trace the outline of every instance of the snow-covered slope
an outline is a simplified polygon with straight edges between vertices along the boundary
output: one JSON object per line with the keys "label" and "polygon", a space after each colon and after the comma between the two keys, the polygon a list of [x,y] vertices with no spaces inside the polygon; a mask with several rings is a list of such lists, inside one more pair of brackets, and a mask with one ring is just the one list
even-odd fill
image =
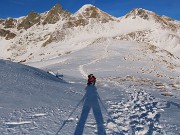
{"label": "snow-covered slope", "polygon": [[[82,110],[83,103],[81,103],[73,113],[73,115],[66,121],[66,125],[60,130],[64,120],[66,120],[86,92],[86,78],[89,73],[94,73],[97,79],[96,87],[102,102],[99,102],[104,120],[104,126],[107,134],[109,135],[122,133],[126,135],[131,134],[139,135],[152,134],[170,134],[175,135],[179,133],[180,129],[179,117],[180,95],[180,81],[179,59],[158,47],[147,44],[142,44],[132,41],[121,41],[117,39],[109,38],[101,38],[91,43],[84,43],[85,47],[75,51],[69,52],[62,56],[37,62],[29,62],[28,65],[39,67],[45,70],[64,75],[63,81],[41,70],[27,66],[21,65],[8,61],[0,60],[1,67],[0,70],[1,94],[0,111],[0,134],[7,134],[65,134],[70,135],[74,133],[77,124]],[[84,130],[84,134],[93,135],[97,133],[96,128],[96,123],[94,119],[93,113],[91,110]],[[115,123],[112,120],[108,115],[102,104],[103,103],[112,117]],[[117,130],[117,125],[120,131]],[[90,101],[88,102],[94,102],[94,100]]]}
{"label": "snow-covered slope", "polygon": [[[62,119],[69,114],[69,110],[71,110],[73,106],[82,96],[79,92],[83,91],[84,88],[74,85],[73,86],[71,82],[67,82],[48,73],[39,69],[15,63],[8,61],[0,60],[0,66],[1,64],[0,73],[0,135],[9,134],[7,135],[14,134],[46,134],[55,133],[57,130],[59,125],[62,121],[58,119]],[[51,128],[45,129],[49,124]],[[43,121],[40,120],[42,117]],[[50,119],[47,117],[51,117]],[[52,123],[50,122],[52,119]],[[56,120],[56,124],[54,123]]]}
{"label": "snow-covered slope", "polygon": [[[46,72],[39,69],[18,64],[7,61],[0,60],[1,70],[0,69],[1,79],[1,106],[5,106],[7,109],[11,107],[19,107],[30,106],[35,105],[33,106],[40,105],[53,104],[58,103],[57,100],[63,98],[59,96],[64,95],[65,97],[65,92],[63,88],[68,86],[68,83],[64,82],[61,80]],[[57,93],[61,94],[57,96],[56,97]]]}
{"label": "snow-covered slope", "polygon": [[131,27],[137,26],[139,25],[141,27],[138,31],[137,29],[133,31],[125,33],[119,36],[118,38],[122,40],[134,40],[140,42],[148,43],[162,48],[174,54],[179,57],[180,46],[179,27],[180,29],[179,21],[175,21],[166,17],[162,17],[158,15],[153,12],[148,11],[143,9],[135,9],[132,11],[122,18],[121,17],[121,21],[123,21],[129,25]]}

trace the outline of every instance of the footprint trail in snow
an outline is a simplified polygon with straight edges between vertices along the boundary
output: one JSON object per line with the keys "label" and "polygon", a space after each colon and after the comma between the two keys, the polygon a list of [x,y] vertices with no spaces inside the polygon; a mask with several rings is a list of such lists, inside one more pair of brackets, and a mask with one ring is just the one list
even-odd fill
{"label": "footprint trail in snow", "polygon": [[[163,134],[163,128],[159,122],[160,114],[163,110],[159,104],[154,97],[149,94],[145,91],[140,89],[136,89],[128,91],[128,95],[129,99],[126,101],[116,102],[112,101],[108,101],[107,103],[109,107],[108,111],[109,111],[118,126],[122,131],[124,135],[134,134],[138,135],[147,134]],[[117,130],[114,123],[110,121],[107,124],[107,129],[109,134],[117,134],[115,133]]]}

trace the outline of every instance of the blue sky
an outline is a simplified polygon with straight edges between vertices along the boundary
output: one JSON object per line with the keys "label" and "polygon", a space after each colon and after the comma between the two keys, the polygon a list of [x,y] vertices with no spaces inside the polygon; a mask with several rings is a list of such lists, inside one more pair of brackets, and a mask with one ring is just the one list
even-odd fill
{"label": "blue sky", "polygon": [[0,5],[0,18],[4,18],[11,17],[16,18],[18,17],[27,15],[30,11],[35,11],[39,13],[42,13],[50,9],[57,3],[61,4],[63,8],[63,9],[67,10],[72,13],[76,12],[77,10],[85,4],[91,4],[96,6],[102,10],[114,16],[119,17],[124,15],[130,11],[135,8],[142,8],[155,12],[160,15],[164,15],[168,16],[177,20],[180,20],[180,0],[1,0]]}

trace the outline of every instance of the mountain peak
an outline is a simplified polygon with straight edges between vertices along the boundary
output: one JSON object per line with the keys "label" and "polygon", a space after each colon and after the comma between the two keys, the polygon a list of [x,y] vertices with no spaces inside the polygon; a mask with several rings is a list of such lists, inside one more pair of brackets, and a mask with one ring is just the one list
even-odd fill
{"label": "mountain peak", "polygon": [[96,18],[97,20],[105,23],[106,22],[114,20],[114,19],[115,18],[101,10],[95,6],[94,6],[90,4],[87,4],[83,6],[75,13],[75,17],[87,19],[92,18]]}
{"label": "mountain peak", "polygon": [[131,11],[125,16],[126,18],[131,17],[134,19],[135,18],[138,16],[143,19],[148,20],[150,19],[150,16],[153,12],[140,8],[136,8]]}
{"label": "mountain peak", "polygon": [[50,11],[48,11],[47,15],[43,23],[44,24],[54,24],[62,18],[65,18],[69,16],[71,14],[67,11],[65,11],[63,10],[61,5],[60,4],[56,4]]}
{"label": "mountain peak", "polygon": [[[83,26],[87,25],[91,23],[106,23],[111,21],[115,21],[116,20],[115,17],[112,16],[108,14],[96,7],[90,4],[87,4],[83,6],[72,16],[70,18],[63,26],[65,28],[70,28],[74,27]],[[94,19],[93,20],[93,21],[90,20]]]}
{"label": "mountain peak", "polygon": [[57,3],[58,4],[56,4],[50,9],[56,11],[61,11],[62,10],[62,6],[61,5]]}
{"label": "mountain peak", "polygon": [[[100,10],[98,8],[90,4],[85,4],[87,5],[83,5],[75,14],[75,15],[84,14],[88,14],[88,12],[97,12],[97,10]],[[89,18],[89,17],[88,16],[88,18]]]}
{"label": "mountain peak", "polygon": [[174,20],[157,14],[155,12],[149,11],[141,8],[137,8],[135,9],[134,9],[126,15],[125,14],[125,18],[129,18],[136,19],[138,17],[148,21],[151,20],[155,21],[155,22],[160,24],[161,26],[161,28],[165,29],[169,29],[175,31],[178,29],[178,25],[177,25],[171,21]]}
{"label": "mountain peak", "polygon": [[29,16],[25,17],[25,19],[18,25],[18,29],[25,28],[23,29],[28,29],[29,28],[35,24],[39,23],[40,21],[41,16],[37,13],[33,11],[32,11],[27,15]]}
{"label": "mountain peak", "polygon": [[82,6],[78,11],[79,12],[83,12],[93,8],[97,8],[93,5],[89,4],[86,4]]}

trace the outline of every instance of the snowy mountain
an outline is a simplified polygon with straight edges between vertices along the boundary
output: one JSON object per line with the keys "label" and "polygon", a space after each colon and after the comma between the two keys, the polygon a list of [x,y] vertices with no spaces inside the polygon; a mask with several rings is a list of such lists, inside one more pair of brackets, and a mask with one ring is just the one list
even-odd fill
{"label": "snowy mountain", "polygon": [[156,22],[161,24],[161,28],[164,29],[168,29],[176,31],[178,30],[179,26],[176,22],[176,21],[172,19],[167,17],[161,16],[153,12],[149,11],[139,8],[133,10],[125,16],[125,18],[129,18],[136,19],[138,17],[139,17],[145,20],[152,20]]}
{"label": "snowy mountain", "polygon": [[[58,52],[49,52],[49,50],[56,46],[57,48],[61,45],[58,44],[80,44],[83,42],[95,41],[99,38],[110,37],[122,40],[131,40],[143,43],[150,44],[162,48],[176,56],[179,57],[180,45],[180,41],[179,32],[180,26],[180,22],[167,17],[158,15],[156,13],[139,8],[133,10],[124,16],[119,19],[112,16],[106,13],[94,6],[89,4],[85,5],[74,14],[69,13],[69,12],[62,9],[61,5],[57,4],[51,10],[41,14],[34,12],[29,13],[29,15],[22,17],[16,19],[10,18],[4,20],[0,20],[0,37],[1,47],[4,53],[1,53],[0,57],[4,59],[9,59],[13,61],[36,61],[43,60],[49,53],[53,53],[53,58],[55,54],[56,55],[63,55]],[[70,49],[69,52],[75,49]],[[39,57],[39,59],[35,58]]]}
{"label": "snowy mountain", "polygon": [[[148,43],[162,48],[174,54],[179,57],[179,45],[180,41],[179,34],[179,30],[180,26],[178,21],[173,20],[170,18],[158,15],[153,12],[148,11],[143,9],[135,9],[122,18],[122,20],[132,20],[127,22],[131,22],[131,21],[138,25],[142,25],[146,24],[146,28],[143,30],[139,30],[123,34],[117,38],[128,40],[134,40],[140,42]],[[145,21],[144,23],[140,23],[143,21]],[[140,22],[139,23],[139,24],[136,23]],[[136,21],[139,20],[138,22]]]}
{"label": "snowy mountain", "polygon": [[[180,133],[180,64],[180,22],[165,16],[160,16],[153,12],[138,8],[119,18],[116,18],[89,4],[82,7],[74,15],[62,9],[61,5],[56,4],[53,8],[46,12],[40,14],[33,11],[26,16],[18,18],[11,18],[0,20],[0,122],[0,134],[5,135],[20,134],[28,134],[37,135],[42,134],[55,135],[73,135],[77,127],[84,127],[84,134],[91,135],[99,134],[97,126],[106,131],[107,135],[116,135],[120,134],[125,135],[138,135],[167,134],[176,135]],[[97,78],[96,85],[87,87],[87,77],[92,72]],[[87,99],[89,90],[97,91],[95,98],[87,100],[83,101],[83,95]],[[90,104],[94,107],[94,111],[83,110],[84,103]],[[88,114],[88,118],[80,117],[82,114]],[[101,119],[102,115],[104,123],[95,122]],[[82,121],[86,121],[85,127]]]}
{"label": "snowy mountain", "polygon": [[74,18],[77,19],[91,20],[95,19],[97,22],[98,23],[106,23],[110,21],[115,21],[116,19],[116,18],[106,13],[94,6],[89,4],[90,5],[85,5],[81,8],[74,14]]}

